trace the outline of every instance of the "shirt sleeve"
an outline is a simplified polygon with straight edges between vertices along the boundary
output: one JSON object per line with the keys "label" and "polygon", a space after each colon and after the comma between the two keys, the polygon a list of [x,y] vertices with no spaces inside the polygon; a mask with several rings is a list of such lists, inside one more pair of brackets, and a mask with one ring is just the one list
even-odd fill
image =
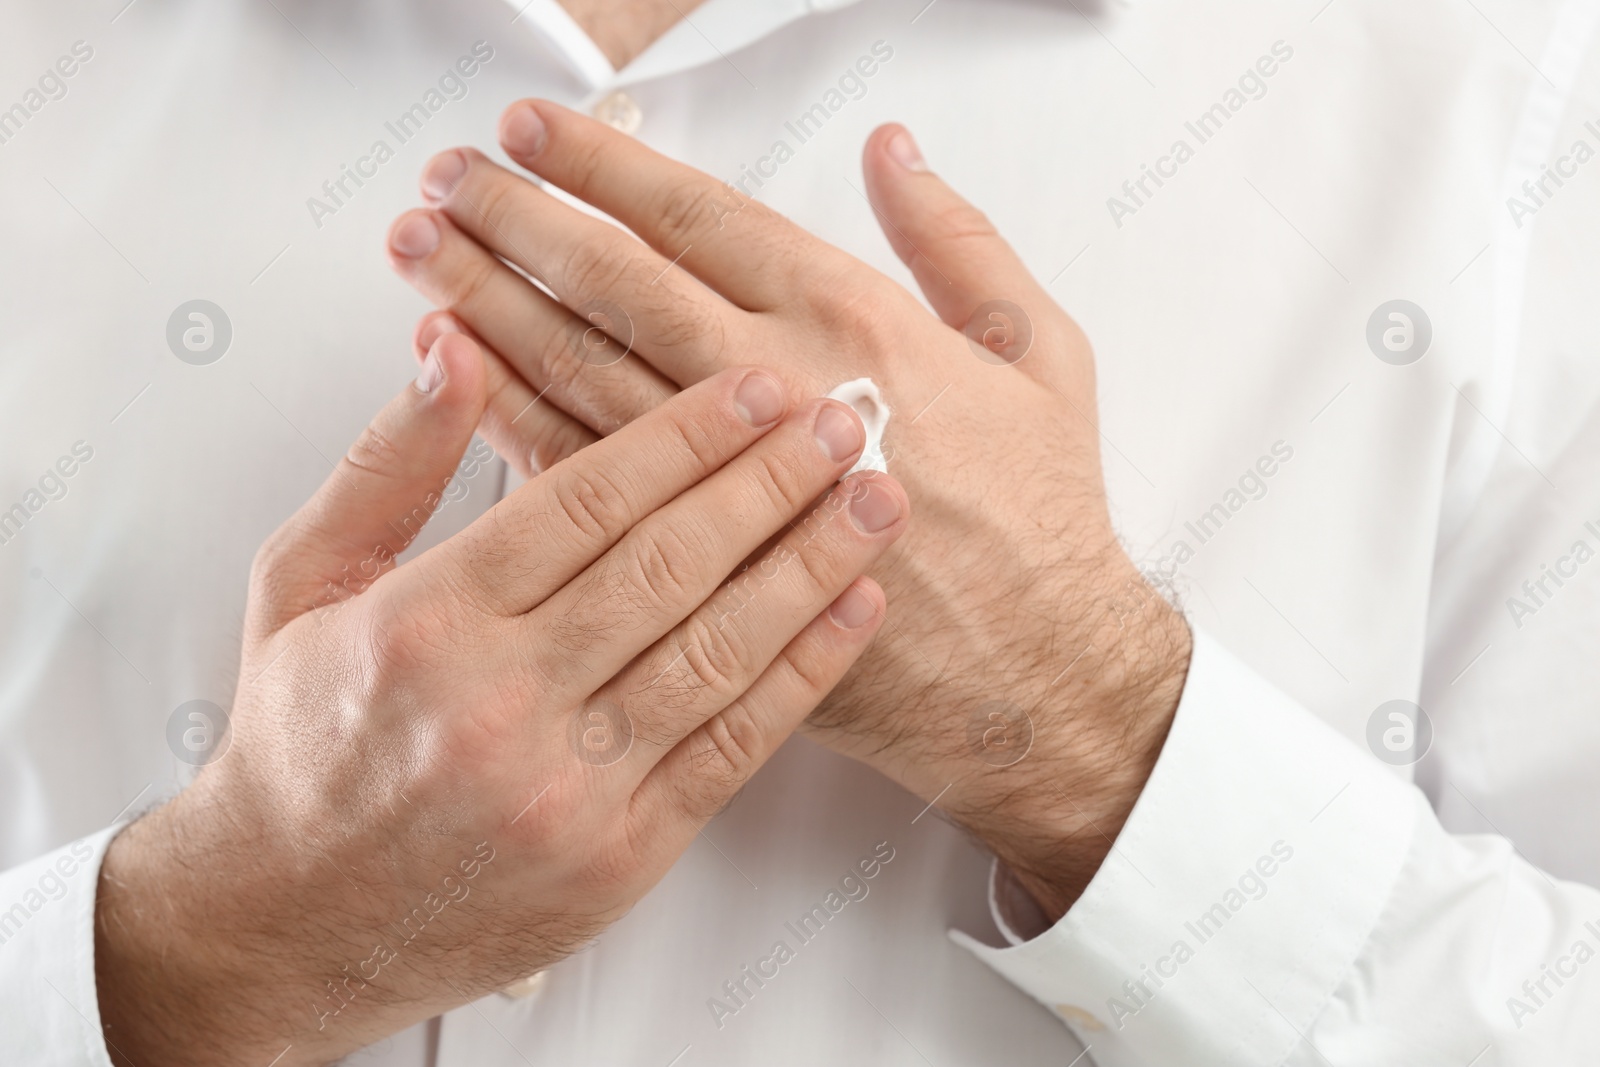
{"label": "shirt sleeve", "polygon": [[1600,1044],[1600,891],[1551,878],[1518,857],[1504,838],[1446,834],[1423,795],[1230,655],[1213,639],[1197,630],[1189,676],[1166,746],[1134,811],[1087,890],[1060,921],[1043,929],[1002,870],[992,882],[991,902],[1010,947],[990,947],[954,930],[951,937],[1070,1025],[1100,1067],[1340,1064],[1481,1066],[1570,1062],[1575,1050]]}
{"label": "shirt sleeve", "polygon": [[112,1067],[100,1025],[94,966],[95,899],[100,867],[108,844],[120,827],[112,827],[0,874],[0,1060],[16,1067]]}

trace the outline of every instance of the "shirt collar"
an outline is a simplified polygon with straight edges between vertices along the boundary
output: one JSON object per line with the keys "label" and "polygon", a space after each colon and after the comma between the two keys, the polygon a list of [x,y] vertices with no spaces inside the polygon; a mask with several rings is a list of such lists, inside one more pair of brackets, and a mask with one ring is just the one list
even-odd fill
{"label": "shirt collar", "polygon": [[859,0],[708,0],[674,25],[626,67],[617,72],[596,44],[556,0],[507,0],[520,11],[517,21],[526,23],[563,62],[587,90],[596,92],[669,75],[717,61],[735,63],[731,54],[812,13],[849,7]]}

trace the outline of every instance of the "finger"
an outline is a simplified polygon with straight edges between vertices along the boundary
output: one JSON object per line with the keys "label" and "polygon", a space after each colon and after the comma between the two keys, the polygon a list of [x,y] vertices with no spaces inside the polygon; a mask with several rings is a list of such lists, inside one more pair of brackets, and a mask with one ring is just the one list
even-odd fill
{"label": "finger", "polygon": [[735,353],[747,348],[742,312],[619,227],[582,212],[471,149],[451,149],[433,158],[423,172],[423,190],[456,225],[488,250],[527,271],[583,322],[598,314],[612,320],[606,331],[619,327],[631,335],[632,349],[675,381],[695,381],[727,366]]}
{"label": "finger", "polygon": [[441,564],[457,571],[463,593],[485,609],[508,615],[524,614],[561,589],[614,546],[641,521],[718,470],[778,424],[790,405],[782,383],[769,372],[749,367],[732,369],[673,397],[656,410],[558,464],[521,487],[440,548]]}
{"label": "finger", "polygon": [[661,842],[662,848],[680,848],[683,840],[726,806],[756,771],[820,703],[866,650],[886,618],[883,590],[871,578],[861,577],[793,639],[743,695],[699,727],[656,764],[637,788],[629,815],[640,827],[635,839]]}
{"label": "finger", "polygon": [[313,607],[359,594],[394,565],[395,558],[414,540],[439,504],[485,407],[485,375],[482,354],[469,337],[454,335],[441,338],[432,348],[418,377],[375,417],[313,497],[261,547],[253,572],[252,603],[263,609],[273,630]]}
{"label": "finger", "polygon": [[[669,261],[673,261],[745,310],[769,310],[789,301],[805,279],[852,261],[752,198],[762,184],[759,173],[741,177],[742,186],[729,185],[649,149],[639,141],[593,119],[550,102],[525,100],[512,104],[502,115],[499,131],[500,143],[514,162],[621,222]],[[770,169],[773,160],[762,156],[756,169]]]}
{"label": "finger", "polygon": [[905,531],[909,506],[902,488],[889,476],[866,473],[849,477],[813,507],[754,565],[740,570],[716,594],[601,689],[590,702],[613,714],[618,708],[635,727],[635,742],[628,757],[635,776],[618,778],[630,792],[664,754],[745,692],[792,640],[857,578]]}
{"label": "finger", "polygon": [[864,153],[864,168],[868,193],[883,231],[896,253],[909,268],[940,319],[1003,359],[1033,373],[1049,376],[1056,369],[1035,350],[1059,347],[1043,343],[1045,332],[1076,330],[985,216],[928,169],[915,142],[903,126],[892,124],[878,128],[868,140]]}
{"label": "finger", "polygon": [[[628,357],[633,330],[628,328],[628,314],[596,305],[582,318],[565,308],[459,230],[445,214],[420,209],[400,216],[389,230],[390,263],[398,273],[439,307],[450,309],[488,342],[533,389],[598,433],[610,432],[651,408],[676,389],[643,360]],[[618,334],[595,328],[596,321]]]}
{"label": "finger", "polygon": [[715,475],[692,488],[638,524],[613,549],[527,616],[524,629],[528,655],[556,690],[576,698],[587,697],[706,601],[738,566],[833,484],[858,457],[866,436],[860,420],[849,407],[831,399],[808,403]]}
{"label": "finger", "polygon": [[478,344],[484,355],[486,363],[499,358],[498,354],[492,351],[479,335],[451,312],[446,310],[435,310],[426,313],[419,318],[413,331],[412,340],[413,354],[419,365],[426,359],[435,341],[445,333],[458,333],[466,336]]}
{"label": "finger", "polygon": [[425,359],[434,342],[445,333],[465,333],[479,343],[484,352],[488,402],[478,430],[490,445],[527,480],[598,439],[593,431],[554,406],[541,393],[535,393],[522,376],[512,371],[498,354],[488,347],[449,311],[435,311],[421,318],[414,335],[414,347],[419,359]]}

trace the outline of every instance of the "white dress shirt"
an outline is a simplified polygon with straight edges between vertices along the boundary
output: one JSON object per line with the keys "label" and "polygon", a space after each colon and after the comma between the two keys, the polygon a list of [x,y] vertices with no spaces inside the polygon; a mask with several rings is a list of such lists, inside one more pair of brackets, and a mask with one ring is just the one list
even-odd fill
{"label": "white dress shirt", "polygon": [[[408,335],[424,305],[383,264],[382,240],[430,153],[458,142],[491,147],[498,112],[531,94],[602,110],[656,148],[728,180],[761,167],[760,199],[908,285],[861,194],[859,147],[879,122],[907,122],[935,168],[985,210],[1096,343],[1109,496],[1129,550],[1170,586],[1198,627],[1193,664],[1170,739],[1139,805],[1083,899],[1050,927],[966,835],[875,773],[804,741],[789,743],[629,916],[518,997],[497,994],[351,1057],[371,1065],[667,1064],[1546,1064],[1576,1061],[1600,1039],[1600,774],[1600,562],[1600,381],[1590,309],[1600,277],[1600,78],[1594,43],[1600,0],[1216,0],[1208,4],[1074,0],[709,0],[619,75],[552,0],[409,3],[222,0],[92,0],[16,8],[0,42],[0,309],[5,454],[0,484],[0,868],[0,1057],[9,1064],[107,1066],[94,992],[92,917],[98,861],[117,826],[182,788],[194,769],[178,757],[188,701],[230,703],[250,556],[413,370]],[[504,470],[465,469],[429,540],[457,531],[500,496]],[[809,938],[789,928],[868,856],[878,874]],[[232,339],[182,358],[185,302],[221,307]],[[1413,765],[1402,754],[1414,704],[1426,710],[1429,751]],[[830,117],[801,141],[786,124],[821,102]],[[869,79],[850,72],[876,46],[893,52]],[[794,152],[779,168],[759,162],[782,139]],[[780,939],[793,958],[764,968]]]}

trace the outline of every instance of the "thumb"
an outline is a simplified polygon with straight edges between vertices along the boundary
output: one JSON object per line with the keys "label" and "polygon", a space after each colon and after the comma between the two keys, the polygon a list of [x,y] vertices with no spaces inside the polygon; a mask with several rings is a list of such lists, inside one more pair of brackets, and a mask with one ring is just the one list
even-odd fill
{"label": "thumb", "polygon": [[374,418],[313,497],[266,541],[256,558],[252,573],[252,624],[272,633],[308,610],[359,594],[395,564],[395,559],[418,535],[439,504],[487,404],[483,353],[472,339],[462,334],[444,334],[434,343],[417,377]]}
{"label": "thumb", "polygon": [[[890,124],[878,128],[867,140],[863,162],[868,194],[889,243],[911,272],[940,320],[997,354],[1004,362],[1016,362],[1035,347],[1036,334],[1077,335],[1076,327],[1051,299],[985,215],[929,170],[913,137],[902,125]],[[1018,365],[1036,374],[1047,374],[1047,361],[1038,355]]]}

